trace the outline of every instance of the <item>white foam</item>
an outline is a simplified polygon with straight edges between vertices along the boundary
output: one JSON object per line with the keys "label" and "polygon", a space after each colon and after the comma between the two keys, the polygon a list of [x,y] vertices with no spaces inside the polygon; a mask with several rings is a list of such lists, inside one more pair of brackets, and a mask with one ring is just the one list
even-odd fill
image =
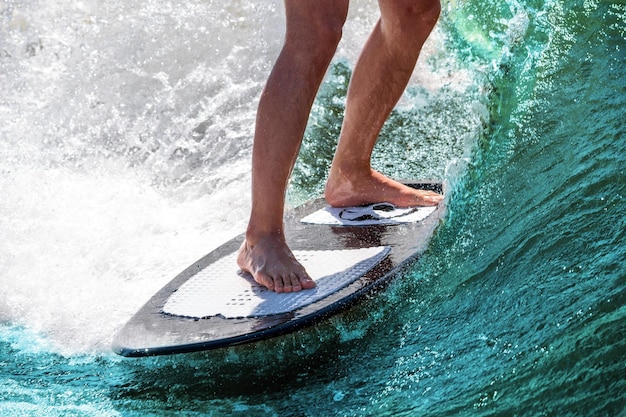
{"label": "white foam", "polygon": [[34,168],[14,169],[9,176],[0,177],[0,189],[8,190],[0,203],[0,229],[4,235],[0,242],[0,321],[21,325],[47,336],[62,353],[109,349],[110,340],[115,331],[159,289],[183,269],[206,253],[243,230],[247,202],[241,202],[241,210],[232,208],[234,196],[247,188],[247,184],[231,184],[231,196],[219,193],[186,201],[164,195],[144,182],[143,178],[115,163],[101,168],[105,174],[77,172],[63,168],[48,169]]}

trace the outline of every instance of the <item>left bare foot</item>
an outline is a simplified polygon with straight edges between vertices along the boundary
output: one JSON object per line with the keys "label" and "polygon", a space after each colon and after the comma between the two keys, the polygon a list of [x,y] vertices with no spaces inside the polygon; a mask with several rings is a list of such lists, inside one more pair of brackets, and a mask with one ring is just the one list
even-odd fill
{"label": "left bare foot", "polygon": [[384,202],[388,202],[400,207],[437,206],[443,199],[442,195],[432,191],[415,189],[393,180],[374,170],[370,170],[370,175],[358,176],[356,180],[349,178],[345,175],[334,173],[332,169],[325,190],[325,198],[332,207],[345,207]]}
{"label": "left bare foot", "polygon": [[277,293],[284,293],[295,292],[316,287],[315,283],[295,257],[287,245],[282,234],[268,234],[255,239],[248,235],[241,246],[238,254],[237,263],[242,270],[250,273],[256,282]]}

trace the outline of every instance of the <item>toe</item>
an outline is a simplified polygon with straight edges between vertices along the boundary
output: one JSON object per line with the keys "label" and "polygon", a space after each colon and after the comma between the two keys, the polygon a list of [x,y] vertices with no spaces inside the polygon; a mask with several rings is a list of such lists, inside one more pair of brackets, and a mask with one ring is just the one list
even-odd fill
{"label": "toe", "polygon": [[295,290],[289,277],[290,276],[287,276],[282,278],[283,286],[283,292],[288,293],[295,291]]}
{"label": "toe", "polygon": [[288,292],[284,285],[282,277],[278,276],[273,278],[273,286],[272,290],[278,293]]}
{"label": "toe", "polygon": [[259,272],[254,278],[256,282],[270,290],[280,292],[278,291],[277,291],[274,284],[274,280],[268,275],[262,272]]}
{"label": "toe", "polygon": [[307,276],[300,280],[301,284],[303,289],[311,289],[315,287],[316,285],[314,281],[309,277],[311,276],[305,275]]}
{"label": "toe", "polygon": [[299,278],[297,275],[292,273],[290,276],[291,283],[292,289],[295,292],[300,291],[303,289]]}

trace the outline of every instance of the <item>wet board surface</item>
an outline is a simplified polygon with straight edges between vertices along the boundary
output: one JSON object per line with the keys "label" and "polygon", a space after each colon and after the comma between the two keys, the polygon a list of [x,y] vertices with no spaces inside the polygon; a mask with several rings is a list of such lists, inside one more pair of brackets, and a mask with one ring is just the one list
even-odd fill
{"label": "wet board surface", "polygon": [[[309,202],[288,213],[285,218],[285,234],[290,248],[316,282],[316,288],[295,293],[276,294],[256,284],[249,275],[239,272],[235,260],[243,235],[230,240],[190,266],[154,295],[125,325],[114,338],[112,349],[120,355],[131,357],[184,353],[218,348],[261,340],[289,333],[314,324],[349,307],[366,295],[373,293],[397,274],[401,268],[417,260],[424,251],[445,210],[443,203],[435,208],[399,209],[383,204],[337,210],[329,208],[323,198]],[[443,193],[440,182],[406,182],[415,188],[428,189]]]}

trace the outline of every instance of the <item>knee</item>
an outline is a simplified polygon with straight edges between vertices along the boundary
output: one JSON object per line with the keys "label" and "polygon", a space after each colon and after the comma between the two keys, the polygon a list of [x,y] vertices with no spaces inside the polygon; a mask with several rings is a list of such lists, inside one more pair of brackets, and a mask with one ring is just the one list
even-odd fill
{"label": "knee", "polygon": [[343,21],[335,20],[331,20],[327,21],[315,22],[309,35],[310,37],[310,50],[325,57],[329,57],[332,58],[342,37],[343,29]]}
{"label": "knee", "polygon": [[438,19],[441,11],[441,7],[440,0],[381,0],[381,8],[384,7],[386,12],[386,17],[390,20],[394,28],[404,34],[416,32],[431,31]]}
{"label": "knee", "polygon": [[316,18],[310,15],[306,21],[293,21],[291,27],[288,23],[285,44],[286,48],[293,48],[298,51],[299,55],[307,55],[309,59],[315,62],[319,61],[322,66],[331,60],[342,37],[344,20],[340,17],[328,18]]}

